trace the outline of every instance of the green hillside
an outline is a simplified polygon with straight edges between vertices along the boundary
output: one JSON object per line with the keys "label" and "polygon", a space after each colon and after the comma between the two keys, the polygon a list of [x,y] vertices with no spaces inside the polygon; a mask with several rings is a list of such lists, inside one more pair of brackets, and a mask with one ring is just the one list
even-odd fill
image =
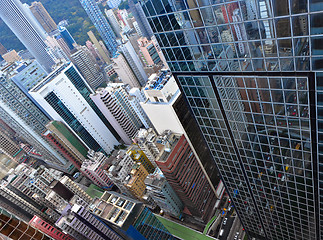
{"label": "green hillside", "polygon": [[[91,30],[98,36],[98,33],[85,12],[80,3],[79,0],[40,0],[49,13],[57,24],[62,20],[67,20],[69,23],[68,29],[76,41],[78,43],[83,45],[88,39],[87,32]],[[0,41],[6,48],[11,49],[20,50],[25,48],[0,18]],[[34,0],[22,0],[23,3],[27,3],[30,5]]]}

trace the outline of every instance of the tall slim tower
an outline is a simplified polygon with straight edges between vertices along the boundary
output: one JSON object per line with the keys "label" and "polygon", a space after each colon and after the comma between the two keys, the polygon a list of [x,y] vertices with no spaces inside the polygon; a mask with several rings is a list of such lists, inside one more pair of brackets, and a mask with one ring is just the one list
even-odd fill
{"label": "tall slim tower", "polygon": [[82,74],[85,79],[91,87],[93,89],[97,89],[105,80],[104,76],[98,69],[98,67],[87,52],[86,53],[87,47],[81,48],[70,56],[72,61],[77,67]]}
{"label": "tall slim tower", "polygon": [[98,31],[103,40],[106,45],[109,52],[111,56],[114,56],[117,51],[117,48],[118,44],[116,40],[116,37],[107,20],[102,13],[97,4],[95,0],[80,0],[81,3],[86,12],[94,25]]}
{"label": "tall slim tower", "polygon": [[323,235],[322,223],[323,219],[323,168],[322,161],[323,147],[322,142],[323,122],[322,99],[323,95],[322,26],[321,22],[323,6],[321,1],[276,1],[263,0],[223,1],[177,1],[157,0],[140,1],[140,2],[171,69],[191,109],[208,145],[226,188],[249,237],[259,239],[322,239]]}
{"label": "tall slim tower", "polygon": [[57,30],[57,25],[44,7],[42,3],[40,2],[33,2],[30,8],[31,11],[37,20],[41,25],[47,33],[49,33],[55,30]]}
{"label": "tall slim tower", "polygon": [[19,0],[1,0],[0,2],[1,6],[0,11],[0,16],[7,25],[29,51],[44,68],[48,73],[51,71],[51,67],[55,64],[53,60],[47,52],[46,50],[47,46],[44,41],[42,35],[35,26],[35,21],[30,17],[25,8]]}

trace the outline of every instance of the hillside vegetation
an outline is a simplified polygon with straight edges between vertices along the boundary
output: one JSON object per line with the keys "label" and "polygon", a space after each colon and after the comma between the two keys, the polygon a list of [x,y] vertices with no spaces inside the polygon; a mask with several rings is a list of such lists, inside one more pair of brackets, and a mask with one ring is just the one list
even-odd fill
{"label": "hillside vegetation", "polygon": [[[87,32],[91,30],[98,36],[98,34],[94,26],[88,17],[86,13],[80,4],[79,0],[40,0],[49,13],[56,23],[58,23],[62,20],[67,20],[69,24],[68,29],[78,44],[84,45],[88,39]],[[0,41],[7,49],[11,49],[20,50],[25,48],[1,19],[0,18]],[[22,0],[22,2],[30,5],[35,0]]]}

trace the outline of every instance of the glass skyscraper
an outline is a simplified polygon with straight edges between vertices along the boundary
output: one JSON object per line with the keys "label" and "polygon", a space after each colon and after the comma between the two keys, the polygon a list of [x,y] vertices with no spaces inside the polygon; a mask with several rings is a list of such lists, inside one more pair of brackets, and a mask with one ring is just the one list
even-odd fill
{"label": "glass skyscraper", "polygon": [[111,56],[114,56],[117,51],[118,44],[116,40],[116,37],[106,18],[104,17],[95,0],[80,0],[80,2],[94,25],[98,31],[103,40],[106,45],[109,52]]}
{"label": "glass skyscraper", "polygon": [[323,0],[154,0],[140,0],[143,9],[173,73],[199,125],[235,207],[248,235],[257,239],[323,239],[323,165],[323,5]]}

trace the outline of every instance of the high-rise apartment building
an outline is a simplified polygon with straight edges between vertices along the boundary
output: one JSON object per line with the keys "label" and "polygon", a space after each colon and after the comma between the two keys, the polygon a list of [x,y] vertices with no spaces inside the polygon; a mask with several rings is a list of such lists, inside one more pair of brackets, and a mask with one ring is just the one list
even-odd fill
{"label": "high-rise apartment building", "polygon": [[89,54],[85,51],[86,47],[85,49],[81,48],[70,56],[71,59],[81,73],[92,89],[96,89],[105,81],[104,76],[99,70],[99,68],[91,58]]}
{"label": "high-rise apartment building", "polygon": [[157,137],[159,138],[155,140],[156,147],[159,143],[159,153],[155,161],[165,177],[187,209],[185,212],[206,222],[213,216],[215,209],[214,207],[217,199],[215,193],[215,191],[208,179],[184,135],[174,134],[169,131]]}
{"label": "high-rise apartment building", "polygon": [[33,14],[37,20],[41,25],[47,33],[49,33],[55,30],[57,30],[57,25],[44,7],[42,3],[40,2],[33,2],[30,7],[30,9]]}
{"label": "high-rise apartment building", "polygon": [[125,85],[116,83],[110,83],[106,88],[97,90],[96,93],[91,95],[91,98],[109,121],[115,130],[120,136],[124,143],[128,144],[128,145],[132,143],[132,139],[136,133],[143,125],[140,119],[135,110],[130,103],[128,99],[129,94]]}
{"label": "high-rise apartment building", "polygon": [[39,29],[35,25],[35,21],[28,15],[27,11],[20,1],[21,0],[2,0],[1,3],[0,15],[2,19],[18,38],[25,46],[29,51],[44,68],[48,73],[51,72],[51,68],[55,63],[46,50],[47,46],[44,41],[44,36],[40,33]]}
{"label": "high-rise apartment building", "polygon": [[171,69],[198,123],[219,170],[226,188],[248,235],[258,239],[321,239],[323,235],[323,213],[322,185],[323,181],[322,160],[322,90],[323,82],[322,41],[322,27],[320,21],[323,9],[322,1],[276,1],[272,0],[214,1],[151,1],[141,1],[142,6]]}
{"label": "high-rise apartment building", "polygon": [[127,150],[127,154],[132,158],[132,160],[138,163],[141,163],[148,173],[152,173],[155,171],[155,167],[154,166],[149,160],[145,154],[138,146],[134,145],[133,145]]}
{"label": "high-rise apartment building", "polygon": [[149,39],[150,40],[153,35],[153,32],[151,27],[149,24],[145,15],[145,13],[141,5],[138,1],[133,0],[129,0],[129,4],[130,10],[135,18],[141,33],[143,37],[145,37]]}
{"label": "high-rise apartment building", "polygon": [[86,12],[102,38],[110,54],[110,56],[114,56],[117,51],[118,44],[116,40],[116,37],[107,20],[102,13],[97,4],[95,0],[80,0],[80,2]]}
{"label": "high-rise apartment building", "polygon": [[184,208],[184,206],[182,202],[177,195],[173,189],[167,181],[165,177],[164,177],[160,174],[156,172],[156,173],[148,175],[148,176],[145,180],[145,182],[147,194],[151,196],[153,200],[161,209],[162,210],[168,214],[175,217],[180,218],[182,217],[182,212]]}
{"label": "high-rise apartment building", "polygon": [[108,21],[113,31],[116,36],[116,37],[120,38],[121,36],[122,29],[121,29],[118,18],[116,16],[117,9],[108,9],[110,10],[105,9],[105,13]]}
{"label": "high-rise apartment building", "polygon": [[135,50],[130,41],[127,41],[127,42],[119,46],[118,51],[123,55],[130,67],[132,71],[140,85],[141,86],[145,86],[146,83],[148,79],[148,77],[144,70],[144,67],[138,56],[138,55]]}
{"label": "high-rise apartment building", "polygon": [[18,62],[16,61],[21,61],[22,59],[15,50],[12,50],[2,55],[2,57],[6,62],[10,64],[11,63]]}
{"label": "high-rise apartment building", "polygon": [[57,69],[29,92],[38,103],[51,115],[53,119],[63,122],[77,135],[78,135],[87,147],[96,151],[104,151],[108,153],[113,149],[114,145],[118,145],[119,137],[108,121],[90,98],[90,94],[93,93],[91,89],[84,79],[76,69],[72,63],[68,65],[64,64]]}

